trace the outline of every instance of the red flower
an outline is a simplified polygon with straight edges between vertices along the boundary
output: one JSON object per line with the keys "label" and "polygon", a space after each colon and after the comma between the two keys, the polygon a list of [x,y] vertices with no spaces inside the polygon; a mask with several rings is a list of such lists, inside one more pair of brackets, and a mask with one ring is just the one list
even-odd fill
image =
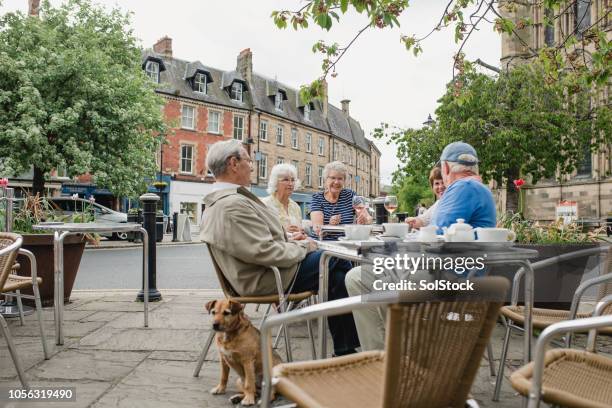
{"label": "red flower", "polygon": [[514,180],[513,182],[516,188],[520,190],[521,186],[523,186],[525,183],[526,182],[522,179],[516,179],[518,180]]}
{"label": "red flower", "polygon": [[9,183],[7,178],[0,178],[0,188],[4,188],[8,187],[8,183]]}

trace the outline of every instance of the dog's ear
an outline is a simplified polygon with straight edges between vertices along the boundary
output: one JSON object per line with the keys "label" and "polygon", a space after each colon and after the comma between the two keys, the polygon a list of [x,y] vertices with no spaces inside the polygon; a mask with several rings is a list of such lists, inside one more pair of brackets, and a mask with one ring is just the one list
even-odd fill
{"label": "dog's ear", "polygon": [[241,311],[243,310],[244,306],[240,303],[233,300],[231,300],[229,301],[231,313],[233,314],[237,314]]}
{"label": "dog's ear", "polygon": [[210,313],[211,310],[215,307],[216,301],[217,300],[213,300],[208,302],[207,302],[205,306],[205,309]]}

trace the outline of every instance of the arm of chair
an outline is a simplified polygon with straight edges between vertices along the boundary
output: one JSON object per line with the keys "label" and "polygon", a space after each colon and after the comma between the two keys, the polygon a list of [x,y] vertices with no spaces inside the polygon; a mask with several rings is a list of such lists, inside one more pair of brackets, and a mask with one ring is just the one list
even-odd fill
{"label": "arm of chair", "polygon": [[17,249],[21,247],[23,241],[22,237],[18,237],[13,243],[6,247],[0,249],[0,256],[3,256],[9,254]]}
{"label": "arm of chair", "polygon": [[[595,308],[593,313],[593,317],[600,316],[602,315],[604,311],[608,306],[612,304],[612,294],[600,299]],[[587,341],[587,351],[594,352],[596,351],[596,342],[597,330],[592,329],[589,333]]]}
{"label": "arm of chair", "polygon": [[309,320],[320,317],[337,315],[346,313],[360,309],[384,305],[399,301],[398,296],[391,292],[380,292],[369,298],[374,300],[370,302],[364,302],[361,296],[356,296],[322,303],[283,313],[268,317],[264,322],[262,326],[261,339],[261,347],[263,367],[262,397],[261,402],[263,408],[268,407],[271,393],[271,373],[272,367],[271,332],[273,327],[298,321]]}
{"label": "arm of chair", "polygon": [[18,253],[25,256],[29,259],[32,282],[34,284],[36,283],[37,275],[37,264],[36,259],[34,255],[31,251],[21,248],[20,248]]}
{"label": "arm of chair", "polygon": [[280,312],[284,312],[285,311],[286,303],[284,289],[282,281],[282,278],[279,270],[276,266],[272,266],[271,268],[274,274],[279,298],[279,308]]}
{"label": "arm of chair", "polygon": [[542,388],[542,380],[544,368],[544,359],[547,345],[551,342],[554,337],[560,334],[568,332],[583,331],[612,325],[612,315],[606,315],[580,319],[564,321],[553,324],[542,331],[537,341],[535,349],[534,367],[532,381],[532,387],[529,394],[529,408],[537,408],[540,400]]}

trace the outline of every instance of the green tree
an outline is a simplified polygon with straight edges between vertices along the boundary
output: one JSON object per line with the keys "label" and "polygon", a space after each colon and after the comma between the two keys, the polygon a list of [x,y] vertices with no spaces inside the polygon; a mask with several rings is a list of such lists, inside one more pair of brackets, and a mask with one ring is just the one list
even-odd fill
{"label": "green tree", "polygon": [[166,131],[162,113],[163,100],[154,93],[154,85],[148,81],[141,68],[141,52],[131,31],[129,17],[116,10],[108,12],[83,0],[71,0],[56,9],[47,1],[42,4],[39,17],[25,16],[21,13],[9,13],[0,18],[0,152],[2,173],[15,174],[34,168],[33,193],[43,193],[45,178],[51,170],[66,167],[69,177],[91,172],[97,184],[108,188],[116,195],[132,196],[145,190],[145,177],[153,177],[155,173],[155,152]]}
{"label": "green tree", "polygon": [[391,193],[397,196],[400,207],[399,211],[408,213],[408,216],[414,216],[415,210],[419,203],[423,203],[429,205],[433,204],[434,200],[433,194],[426,178],[415,176],[404,177],[396,181],[392,188]]}
{"label": "green tree", "polygon": [[[543,53],[533,47],[522,37],[522,33],[535,23],[526,17],[516,20],[505,17],[516,11],[518,4],[511,0],[492,1],[488,0],[451,0],[440,4],[441,16],[428,33],[421,35],[414,33],[399,33],[399,42],[416,56],[426,50],[426,41],[434,32],[450,27],[454,32],[454,40],[458,48],[453,60],[453,77],[463,74],[469,62],[464,61],[463,49],[473,33],[483,23],[492,23],[495,30],[518,40],[526,50],[524,58],[539,58],[545,62],[546,74],[549,78],[556,78],[560,71],[569,70],[581,79],[583,83],[603,85],[607,82],[612,71],[612,42],[606,32],[601,30],[602,22],[609,18],[611,10],[606,7],[596,21],[590,21],[587,27],[579,21],[572,30],[563,31],[555,46],[544,49]],[[293,8],[273,11],[272,18],[278,28],[285,29],[291,26],[294,30],[307,29],[313,26],[330,31],[334,25],[342,24],[342,16],[348,13],[355,13],[364,16],[362,26],[356,29],[354,37],[345,44],[318,42],[313,45],[312,51],[322,55],[322,76],[301,88],[301,97],[305,100],[321,97],[323,91],[322,80],[329,75],[335,78],[338,63],[365,31],[376,29],[398,29],[400,25],[399,18],[409,11],[410,0],[304,0]],[[576,8],[581,0],[543,0],[532,5],[544,7],[545,13],[541,23],[545,26],[552,27]]]}
{"label": "green tree", "polygon": [[568,74],[555,81],[548,81],[541,63],[520,65],[508,73],[502,73],[496,78],[470,71],[455,79],[462,82],[462,91],[457,94],[455,83],[449,84],[446,94],[439,100],[439,106],[436,111],[437,119],[433,126],[419,129],[392,129],[385,125],[375,132],[375,136],[389,139],[398,145],[398,157],[405,165],[400,175],[422,174],[428,171],[438,159],[443,148],[448,143],[461,140],[470,143],[477,150],[480,161],[480,171],[485,181],[494,180],[501,186],[506,181],[507,197],[507,210],[516,211],[518,204],[518,192],[512,182],[516,178],[528,176],[533,184],[542,179],[555,177],[558,171],[562,174],[571,173],[585,157],[585,151],[595,152],[612,144],[612,126],[610,110],[607,105],[595,105],[590,102],[598,95],[592,87],[581,84],[575,76]]}

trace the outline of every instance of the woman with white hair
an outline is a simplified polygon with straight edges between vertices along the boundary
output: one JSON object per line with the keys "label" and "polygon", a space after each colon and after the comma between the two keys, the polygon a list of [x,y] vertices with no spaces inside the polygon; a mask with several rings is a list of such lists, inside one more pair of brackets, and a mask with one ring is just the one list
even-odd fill
{"label": "woman with white hair", "polygon": [[[313,194],[311,205],[311,218],[313,227],[317,232],[321,225],[329,225],[352,224],[355,216],[355,210],[353,209],[352,200],[357,193],[350,189],[344,188],[348,171],[347,167],[341,161],[334,161],[326,165],[323,171],[323,177],[325,185],[325,191]],[[359,224],[371,224],[372,218],[367,211],[363,210],[356,214],[357,216],[356,222]]]}
{"label": "woman with white hair", "polygon": [[281,223],[287,232],[292,233],[302,232],[301,224],[302,216],[299,205],[289,197],[299,185],[299,181],[297,178],[297,170],[293,165],[281,163],[274,166],[271,171],[267,190],[270,195],[262,199],[265,204],[278,215]]}

